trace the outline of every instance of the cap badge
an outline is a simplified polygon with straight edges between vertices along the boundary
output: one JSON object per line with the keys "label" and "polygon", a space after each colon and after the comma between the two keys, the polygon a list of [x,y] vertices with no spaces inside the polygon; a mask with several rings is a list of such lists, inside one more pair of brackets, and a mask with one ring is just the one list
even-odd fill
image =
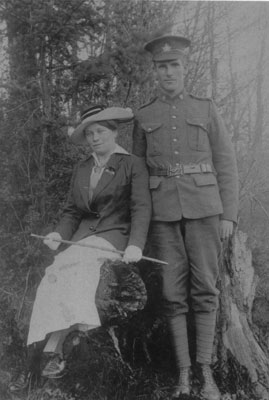
{"label": "cap badge", "polygon": [[167,52],[171,51],[172,47],[167,43],[162,47],[163,52]]}

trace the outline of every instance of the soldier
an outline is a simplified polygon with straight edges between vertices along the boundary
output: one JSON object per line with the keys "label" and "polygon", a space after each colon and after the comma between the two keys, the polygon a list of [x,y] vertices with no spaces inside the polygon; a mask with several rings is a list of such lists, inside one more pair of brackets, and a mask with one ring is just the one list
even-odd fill
{"label": "soldier", "polygon": [[157,38],[147,43],[144,48],[151,53],[154,64],[154,72],[159,84],[159,93],[154,100],[140,108],[136,116],[133,137],[133,153],[146,159],[150,175],[150,187],[153,205],[153,214],[149,237],[150,246],[155,256],[168,262],[168,266],[160,267],[163,288],[164,308],[171,332],[179,373],[179,379],[173,395],[176,399],[182,394],[190,395],[191,389],[191,359],[189,353],[186,317],[190,303],[194,314],[196,337],[196,361],[200,368],[203,383],[202,388],[203,397],[209,400],[220,400],[220,392],[213,378],[210,366],[211,362],[218,301],[218,292],[216,285],[219,271],[218,264],[222,240],[230,236],[237,220],[238,196],[238,180],[235,153],[226,129],[213,101],[188,94],[184,88],[185,50],[191,44],[187,38],[169,35]]}

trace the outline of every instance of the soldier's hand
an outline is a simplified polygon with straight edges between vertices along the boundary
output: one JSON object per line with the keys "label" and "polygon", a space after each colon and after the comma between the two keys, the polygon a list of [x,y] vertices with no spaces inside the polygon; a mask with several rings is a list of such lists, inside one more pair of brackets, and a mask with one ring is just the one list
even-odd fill
{"label": "soldier's hand", "polygon": [[62,240],[62,239],[61,235],[57,232],[52,232],[48,234],[47,234],[44,240],[43,241],[44,244],[48,246],[51,250],[57,250],[60,244],[60,242],[56,241],[54,241],[54,239],[58,240]]}
{"label": "soldier's hand", "polygon": [[233,228],[234,226],[233,221],[227,220],[221,220],[220,223],[220,236],[221,240],[223,240],[227,239],[231,236],[233,232]]}
{"label": "soldier's hand", "polygon": [[128,264],[128,263],[133,262],[138,262],[142,257],[142,250],[138,247],[133,245],[129,245],[125,250],[125,252],[123,256],[123,261]]}

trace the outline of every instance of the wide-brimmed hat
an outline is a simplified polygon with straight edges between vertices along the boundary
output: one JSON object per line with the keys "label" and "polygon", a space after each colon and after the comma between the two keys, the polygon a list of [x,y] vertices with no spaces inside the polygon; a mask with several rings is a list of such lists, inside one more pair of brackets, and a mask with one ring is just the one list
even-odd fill
{"label": "wide-brimmed hat", "polygon": [[184,50],[190,46],[191,42],[190,40],[184,37],[175,35],[163,35],[163,36],[155,38],[144,45],[144,49],[152,54],[153,61],[167,61],[171,60],[178,59],[185,56]]}
{"label": "wide-brimmed hat", "polygon": [[112,107],[105,108],[104,106],[100,105],[96,105],[88,108],[81,113],[80,122],[78,126],[71,132],[70,137],[73,143],[78,144],[83,144],[87,143],[85,138],[84,131],[85,128],[92,123],[111,120],[116,121],[120,123],[127,122],[132,120],[134,116],[132,111],[130,108]]}

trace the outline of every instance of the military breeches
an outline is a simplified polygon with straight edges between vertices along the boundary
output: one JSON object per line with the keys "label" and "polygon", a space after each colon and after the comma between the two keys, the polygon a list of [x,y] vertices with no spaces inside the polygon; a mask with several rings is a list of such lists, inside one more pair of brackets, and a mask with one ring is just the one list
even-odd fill
{"label": "military breeches", "polygon": [[149,241],[152,256],[168,262],[168,265],[160,267],[160,274],[162,282],[165,311],[168,316],[173,316],[188,312],[190,300],[193,312],[212,312],[216,310],[218,302],[218,291],[216,286],[219,270],[218,264],[221,245],[219,234],[219,216],[213,216],[195,220],[187,219],[183,219],[179,221],[171,222],[153,221],[149,233]]}

